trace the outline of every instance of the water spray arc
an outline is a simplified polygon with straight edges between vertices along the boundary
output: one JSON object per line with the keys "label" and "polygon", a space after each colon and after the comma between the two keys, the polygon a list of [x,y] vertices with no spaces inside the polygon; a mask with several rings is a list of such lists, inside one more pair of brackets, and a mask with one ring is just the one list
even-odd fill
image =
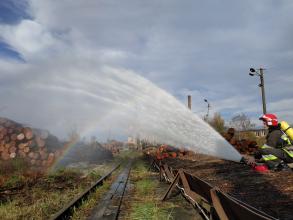
{"label": "water spray arc", "polygon": [[[33,71],[29,68],[17,78],[18,92],[11,92],[10,99],[6,101],[10,109],[6,113],[6,117],[19,119],[26,118],[26,122],[36,127],[45,127],[55,134],[62,134],[69,122],[79,125],[81,136],[90,136],[94,134],[99,138],[108,136],[109,126],[111,130],[111,136],[116,137],[128,136],[130,132],[135,132],[142,139],[152,139],[159,143],[163,143],[179,147],[186,147],[193,151],[240,162],[241,155],[212,128],[205,122],[174,97],[144,78],[133,72],[123,69],[104,67],[85,61],[80,65],[73,60],[68,63],[58,63],[62,68],[62,75],[53,67],[49,68],[46,77],[34,76],[28,77]],[[33,66],[32,69],[47,69],[43,66]],[[38,109],[32,109],[33,103],[39,103]],[[20,102],[14,102],[19,99],[19,94],[23,94]],[[30,81],[34,77],[38,80]],[[20,104],[22,111],[18,111]],[[4,98],[1,92],[0,98]]]}

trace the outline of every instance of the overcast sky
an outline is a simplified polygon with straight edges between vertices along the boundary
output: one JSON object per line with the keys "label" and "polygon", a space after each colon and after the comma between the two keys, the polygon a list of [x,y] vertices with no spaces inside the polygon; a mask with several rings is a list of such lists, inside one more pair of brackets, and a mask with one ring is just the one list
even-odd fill
{"label": "overcast sky", "polygon": [[[23,89],[32,84],[45,83],[49,75],[55,79],[59,75],[67,76],[69,69],[83,70],[83,63],[94,63],[95,68],[107,66],[115,69],[126,70],[145,78],[186,104],[188,94],[193,96],[192,110],[201,117],[206,113],[207,106],[203,99],[208,99],[211,105],[211,114],[218,111],[228,120],[235,115],[244,112],[260,125],[257,119],[262,113],[261,97],[258,76],[252,77],[248,75],[250,67],[265,68],[265,86],[268,112],[275,113],[282,119],[293,123],[293,98],[292,94],[293,76],[293,0],[245,0],[188,0],[184,1],[162,0],[148,1],[128,0],[122,1],[100,0],[0,0],[0,69],[1,115],[12,117],[26,122],[27,110],[22,114],[18,112],[26,105],[35,105],[22,97]],[[14,101],[13,108],[19,111],[12,111],[12,104],[8,101],[10,94]],[[84,102],[75,97],[77,103]]]}

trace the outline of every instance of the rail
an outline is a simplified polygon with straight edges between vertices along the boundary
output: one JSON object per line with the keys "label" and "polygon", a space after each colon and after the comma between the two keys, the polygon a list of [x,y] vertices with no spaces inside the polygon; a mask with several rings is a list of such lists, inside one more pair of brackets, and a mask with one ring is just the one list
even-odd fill
{"label": "rail", "polygon": [[108,192],[92,211],[92,213],[89,218],[86,219],[88,220],[97,220],[101,219],[108,220],[114,220],[118,219],[119,214],[122,201],[127,184],[131,168],[132,161],[131,161],[126,165],[125,169],[121,172],[116,180],[112,185],[109,191]]}
{"label": "rail", "polygon": [[97,187],[102,185],[104,180],[105,180],[109,177],[110,177],[113,172],[120,167],[120,164],[119,164],[112,169],[112,170],[102,177],[96,182],[93,184],[81,194],[79,195],[75,198],[68,204],[58,212],[50,219],[53,220],[61,220],[70,219],[75,209],[79,207],[82,203],[82,202],[88,198],[88,197]]}

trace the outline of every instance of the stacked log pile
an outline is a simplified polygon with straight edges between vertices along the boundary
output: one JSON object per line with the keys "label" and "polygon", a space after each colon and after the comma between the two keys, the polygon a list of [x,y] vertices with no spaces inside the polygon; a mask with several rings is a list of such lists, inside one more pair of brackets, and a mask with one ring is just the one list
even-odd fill
{"label": "stacked log pile", "polygon": [[178,148],[168,145],[164,144],[162,145],[145,148],[143,151],[145,154],[150,155],[155,157],[159,160],[166,159],[164,158],[168,158],[185,157],[183,158],[193,157],[195,154],[195,152],[187,149],[185,148]]}
{"label": "stacked log pile", "polygon": [[244,154],[252,154],[258,149],[258,145],[257,145],[256,141],[243,139],[239,140],[236,140],[235,135],[235,129],[233,128],[229,128],[227,132],[224,134],[223,135],[226,140],[233,146],[234,146],[236,150],[238,150],[239,153]]}
{"label": "stacked log pile", "polygon": [[62,153],[62,146],[56,137],[52,135],[47,131],[24,126],[11,120],[4,118],[0,118],[0,160],[10,160],[16,158],[23,158],[29,162],[33,167],[42,168],[46,168],[53,164],[54,160],[59,157]]}

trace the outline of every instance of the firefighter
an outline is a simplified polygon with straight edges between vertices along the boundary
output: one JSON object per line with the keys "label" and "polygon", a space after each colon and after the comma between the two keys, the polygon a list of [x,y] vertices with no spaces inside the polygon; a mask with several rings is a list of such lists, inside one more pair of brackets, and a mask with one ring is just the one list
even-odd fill
{"label": "firefighter", "polygon": [[258,119],[262,120],[265,126],[268,127],[268,133],[266,137],[266,144],[261,147],[260,148],[255,154],[255,158],[265,162],[268,166],[270,169],[279,170],[287,168],[287,165],[284,163],[291,163],[293,162],[293,158],[284,151],[284,148],[289,145],[291,145],[291,143],[287,136],[281,129],[278,122],[276,115],[272,114],[264,114]]}

